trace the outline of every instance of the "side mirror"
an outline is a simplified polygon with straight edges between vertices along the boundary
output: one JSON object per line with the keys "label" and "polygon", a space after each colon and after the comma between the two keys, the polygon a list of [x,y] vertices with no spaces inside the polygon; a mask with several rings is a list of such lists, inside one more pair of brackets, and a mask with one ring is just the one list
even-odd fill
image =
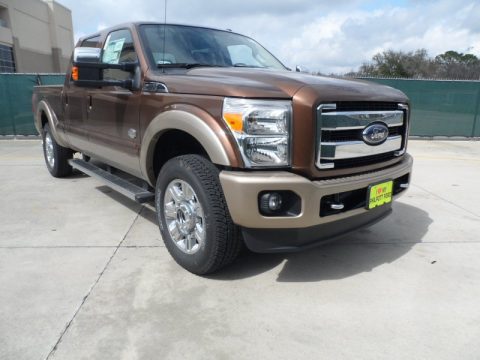
{"label": "side mirror", "polygon": [[305,73],[310,73],[309,69],[304,66],[300,65],[297,65],[296,68],[296,72]]}
{"label": "side mirror", "polygon": [[101,56],[102,50],[98,48],[80,47],[74,49],[71,79],[76,86],[85,87],[119,86],[131,90],[136,88],[139,76],[133,76],[133,79],[121,80],[104,80],[103,75],[103,70],[108,69],[118,69],[129,72],[134,74],[138,73],[138,62],[113,64],[101,62]]}
{"label": "side mirror", "polygon": [[101,58],[101,49],[99,48],[83,47],[78,47],[74,49],[73,58],[73,62],[92,62],[99,63]]}

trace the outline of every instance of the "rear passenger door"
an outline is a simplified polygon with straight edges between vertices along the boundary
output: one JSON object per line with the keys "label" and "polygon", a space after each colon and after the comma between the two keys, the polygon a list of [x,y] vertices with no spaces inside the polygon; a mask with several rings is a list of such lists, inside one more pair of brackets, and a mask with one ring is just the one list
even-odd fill
{"label": "rear passenger door", "polygon": [[[88,148],[89,145],[88,138],[89,137],[86,126],[87,111],[85,95],[87,91],[85,87],[75,85],[70,77],[66,80],[62,96],[62,101],[65,111],[65,131],[69,142],[74,148],[82,151]],[[86,39],[81,43],[80,47],[99,47],[101,37],[99,35]]]}
{"label": "rear passenger door", "polygon": [[[139,120],[140,90],[130,90],[117,86],[109,86],[95,89],[87,89],[86,98],[87,112],[86,125],[89,135],[91,155],[98,158],[111,165],[136,175],[140,175],[139,162],[139,148],[140,141]],[[128,28],[109,32],[104,44],[102,54],[102,62],[115,64],[127,62],[138,62],[138,58],[131,32]],[[126,80],[134,76],[131,72],[115,69],[104,69],[104,80]]]}

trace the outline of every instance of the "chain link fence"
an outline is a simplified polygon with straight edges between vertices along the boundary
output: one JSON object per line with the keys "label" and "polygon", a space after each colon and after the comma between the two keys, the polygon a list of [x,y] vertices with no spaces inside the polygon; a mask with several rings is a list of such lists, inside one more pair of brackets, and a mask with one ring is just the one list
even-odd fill
{"label": "chain link fence", "polygon": [[8,135],[21,136],[38,135],[34,125],[32,109],[32,100],[33,86],[38,85],[52,85],[63,84],[65,78],[65,74],[0,74],[0,135]]}
{"label": "chain link fence", "polygon": [[402,91],[410,98],[412,109],[410,135],[422,136],[471,137],[480,137],[480,81],[454,80],[428,80],[406,79],[365,78],[361,79],[393,87]]}
{"label": "chain link fence", "polygon": [[[433,80],[366,78],[360,80],[366,80],[394,87],[404,92],[411,100],[412,108],[411,135],[432,137],[437,136],[456,137],[480,137],[480,81],[465,81]],[[64,74],[0,74],[0,136],[4,135],[22,136],[37,135],[33,122],[31,99],[34,85],[61,85],[64,81]]]}

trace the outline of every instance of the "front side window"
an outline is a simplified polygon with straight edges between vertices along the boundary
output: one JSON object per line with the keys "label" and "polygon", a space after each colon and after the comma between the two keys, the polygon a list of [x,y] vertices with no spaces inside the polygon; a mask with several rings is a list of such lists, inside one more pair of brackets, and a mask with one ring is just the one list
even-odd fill
{"label": "front side window", "polygon": [[[130,31],[126,29],[116,31],[112,32],[108,35],[102,53],[102,62],[111,64],[115,64],[133,62],[137,62],[138,58],[134,46],[132,37]],[[129,72],[117,69],[105,69],[103,75],[105,80],[128,80],[133,75]]]}
{"label": "front side window", "polygon": [[153,67],[171,67],[177,64],[195,64],[212,66],[269,68],[283,70],[287,69],[273,55],[252,39],[232,32],[205,28],[175,25],[146,24],[140,26],[140,33],[145,47],[146,53]]}

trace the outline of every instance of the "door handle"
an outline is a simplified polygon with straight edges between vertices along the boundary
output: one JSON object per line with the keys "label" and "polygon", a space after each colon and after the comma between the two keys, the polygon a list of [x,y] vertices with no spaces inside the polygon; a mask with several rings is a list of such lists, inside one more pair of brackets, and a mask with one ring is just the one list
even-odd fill
{"label": "door handle", "polygon": [[88,108],[89,112],[91,110],[93,105],[92,100],[92,96],[90,95],[88,95]]}

